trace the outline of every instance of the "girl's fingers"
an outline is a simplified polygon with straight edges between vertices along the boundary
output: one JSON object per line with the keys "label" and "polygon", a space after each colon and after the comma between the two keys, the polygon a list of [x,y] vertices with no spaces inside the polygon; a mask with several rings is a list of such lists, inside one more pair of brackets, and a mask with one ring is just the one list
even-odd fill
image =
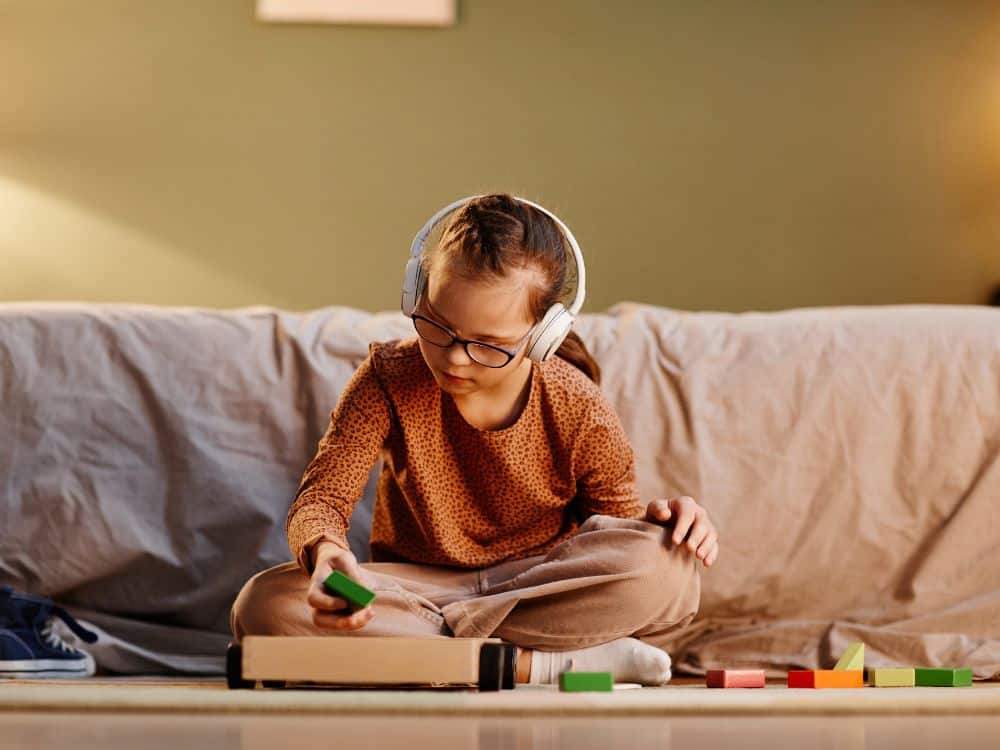
{"label": "girl's fingers", "polygon": [[325,579],[334,570],[340,570],[346,575],[367,588],[374,588],[374,577],[369,575],[351,556],[338,555],[339,561],[330,560],[324,565],[318,565],[305,598],[312,609],[312,620],[317,627],[336,630],[354,630],[362,627],[372,619],[374,614],[370,606],[351,613],[348,601],[342,597],[331,594],[324,584]]}
{"label": "girl's fingers", "polygon": [[714,564],[718,556],[719,550],[718,546],[716,544],[709,552],[706,556],[704,563],[707,568]]}
{"label": "girl's fingers", "polygon": [[317,626],[327,628],[341,630],[348,630],[357,629],[365,625],[372,619],[374,615],[370,606],[349,615],[318,611],[313,611],[313,621]]}
{"label": "girl's fingers", "polygon": [[315,587],[311,587],[307,596],[307,601],[313,608],[323,611],[334,611],[346,609],[349,605],[345,599],[327,594],[320,591]]}
{"label": "girl's fingers", "polygon": [[361,583],[364,576],[358,564],[349,561],[344,567],[343,573],[354,581]]}
{"label": "girl's fingers", "polygon": [[343,573],[356,582],[369,589],[373,589],[375,584],[374,576],[364,569],[361,564],[352,559],[346,563]]}
{"label": "girl's fingers", "polygon": [[374,613],[371,607],[366,607],[361,610],[355,612],[344,620],[345,627],[352,629],[360,628],[369,622],[373,618]]}
{"label": "girl's fingers", "polygon": [[704,537],[697,547],[696,555],[700,558],[707,559],[707,554],[713,547],[717,545],[718,537],[716,530],[713,527]]}
{"label": "girl's fingers", "polygon": [[696,517],[694,508],[689,504],[681,504],[675,515],[676,519],[675,528],[672,537],[674,544],[679,544],[683,541]]}
{"label": "girl's fingers", "polygon": [[705,521],[699,518],[695,520],[687,542],[687,546],[691,552],[697,553],[698,550],[710,533],[711,529]]}
{"label": "girl's fingers", "polygon": [[647,507],[647,518],[659,522],[664,522],[670,519],[672,514],[667,500],[659,499],[650,502]]}

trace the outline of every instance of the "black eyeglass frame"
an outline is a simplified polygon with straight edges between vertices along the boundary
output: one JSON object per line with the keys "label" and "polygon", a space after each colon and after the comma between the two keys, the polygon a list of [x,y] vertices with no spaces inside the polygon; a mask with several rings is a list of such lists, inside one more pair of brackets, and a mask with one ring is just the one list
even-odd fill
{"label": "black eyeglass frame", "polygon": [[[467,356],[479,365],[493,369],[498,369],[507,366],[513,359],[537,326],[533,325],[513,350],[493,344],[475,340],[461,339],[449,328],[418,313],[414,312],[409,316],[414,322],[414,328],[416,332],[422,339],[435,346],[446,349],[452,346],[456,341],[462,344]],[[474,344],[492,349],[502,353],[508,357],[507,361],[500,365],[491,365],[483,363],[476,359],[469,350],[469,344]],[[416,319],[424,320],[449,335],[452,339],[446,344],[439,344],[426,338],[416,327]]]}

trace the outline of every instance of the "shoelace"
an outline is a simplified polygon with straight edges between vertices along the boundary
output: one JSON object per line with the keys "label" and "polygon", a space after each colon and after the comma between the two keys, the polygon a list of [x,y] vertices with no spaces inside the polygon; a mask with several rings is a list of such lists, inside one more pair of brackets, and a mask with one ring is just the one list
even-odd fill
{"label": "shoelace", "polygon": [[73,648],[67,644],[56,634],[51,630],[57,617],[63,621],[73,633],[86,643],[95,643],[98,638],[96,634],[84,628],[67,612],[61,607],[53,604],[49,601],[45,601],[40,606],[34,620],[35,624],[42,623],[39,633],[45,638],[46,642],[59,648],[74,652]]}
{"label": "shoelace", "polygon": [[45,644],[50,647],[69,654],[79,655],[79,651],[67,643],[58,635],[52,629],[56,623],[56,618],[50,617],[39,631],[39,634],[42,638]]}
{"label": "shoelace", "polygon": [[10,585],[1,585],[0,590],[0,609],[11,610],[16,620],[25,616],[20,611],[24,605],[32,605],[37,608],[32,621],[36,626],[41,625],[39,632],[46,640],[50,636],[62,642],[57,635],[50,632],[55,616],[62,620],[74,634],[87,643],[95,643],[98,639],[98,635],[83,627],[63,608],[53,603],[51,599],[18,593]]}

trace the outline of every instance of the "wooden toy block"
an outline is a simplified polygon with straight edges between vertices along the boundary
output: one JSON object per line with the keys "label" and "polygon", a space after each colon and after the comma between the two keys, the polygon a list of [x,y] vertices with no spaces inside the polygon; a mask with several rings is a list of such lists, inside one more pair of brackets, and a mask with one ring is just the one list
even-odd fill
{"label": "wooden toy block", "polygon": [[911,687],[915,685],[915,670],[912,668],[875,668],[869,670],[869,684],[876,687]]}
{"label": "wooden toy block", "polygon": [[341,597],[347,600],[351,609],[357,611],[371,604],[375,597],[375,593],[361,585],[339,571],[335,571],[325,579],[324,585],[333,595]]}
{"label": "wooden toy block", "polygon": [[283,685],[289,682],[302,682],[337,685],[444,687],[472,686],[484,690],[513,689],[515,676],[515,647],[495,638],[344,636],[247,636],[238,644],[230,644],[227,654],[227,680],[230,688],[253,688],[257,681]]}
{"label": "wooden toy block", "polygon": [[765,677],[764,670],[746,669],[744,670],[707,670],[706,675],[706,686],[710,688],[763,688],[765,684]]}
{"label": "wooden toy block", "polygon": [[559,674],[559,681],[560,691],[567,692],[612,692],[614,688],[614,681],[611,672],[578,672],[566,671]]}
{"label": "wooden toy block", "polygon": [[864,675],[863,670],[793,670],[788,672],[787,685],[790,688],[864,688]]}
{"label": "wooden toy block", "polygon": [[972,686],[972,672],[970,668],[915,668],[915,682],[917,686],[936,686],[949,687]]}
{"label": "wooden toy block", "polygon": [[864,670],[864,644],[860,642],[854,642],[849,645],[835,666],[834,670]]}

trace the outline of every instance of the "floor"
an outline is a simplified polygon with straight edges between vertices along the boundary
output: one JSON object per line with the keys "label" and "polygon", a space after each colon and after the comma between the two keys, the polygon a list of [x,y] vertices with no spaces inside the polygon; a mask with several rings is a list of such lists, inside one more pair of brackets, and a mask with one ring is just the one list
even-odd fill
{"label": "floor", "polygon": [[705,750],[738,746],[742,749],[798,747],[848,750],[894,748],[996,748],[1000,742],[1000,716],[936,717],[694,717],[591,719],[579,718],[347,717],[224,715],[191,716],[130,714],[112,715],[92,712],[83,714],[0,713],[0,748],[62,749],[137,748],[144,750],[269,750],[281,748],[368,748],[411,750],[425,748],[495,750],[594,750],[696,747]]}
{"label": "floor", "polygon": [[[29,747],[33,750],[106,748],[248,750],[280,748],[378,748],[382,750],[473,748],[480,750],[562,750],[672,748],[823,748],[992,748],[1000,746],[1000,709],[959,715],[924,713],[881,715],[790,715],[779,705],[762,703],[759,712],[705,713],[695,706],[678,714],[548,715],[538,711],[531,715],[488,715],[476,709],[477,701],[457,703],[461,710],[431,716],[416,711],[404,716],[373,713],[357,716],[343,711],[329,716],[313,709],[262,712],[251,709],[238,714],[215,708],[206,711],[112,710],[96,701],[86,710],[64,710],[53,704],[46,710],[23,710],[10,700],[16,685],[0,685],[0,750]],[[630,691],[621,698],[634,701],[638,693],[664,697],[691,695],[697,683],[692,680],[675,693]],[[317,691],[256,691],[254,697],[294,698],[296,693],[317,696]],[[831,699],[859,691],[795,691],[814,701],[828,695]],[[722,707],[723,690],[702,694],[707,706]],[[506,697],[538,695],[539,705],[559,695],[516,690]],[[199,686],[203,695],[227,695],[221,684]],[[1000,689],[1000,683],[970,688],[985,697]],[[119,681],[114,691],[138,692],[143,686]],[[762,699],[765,691],[724,691]],[[772,685],[771,696],[787,696],[779,685]],[[402,698],[428,694],[414,691],[395,694]],[[431,710],[440,710],[441,701],[430,701]],[[452,693],[459,698],[486,697]],[[866,696],[886,695],[873,689]],[[335,691],[321,691],[333,699]]]}

